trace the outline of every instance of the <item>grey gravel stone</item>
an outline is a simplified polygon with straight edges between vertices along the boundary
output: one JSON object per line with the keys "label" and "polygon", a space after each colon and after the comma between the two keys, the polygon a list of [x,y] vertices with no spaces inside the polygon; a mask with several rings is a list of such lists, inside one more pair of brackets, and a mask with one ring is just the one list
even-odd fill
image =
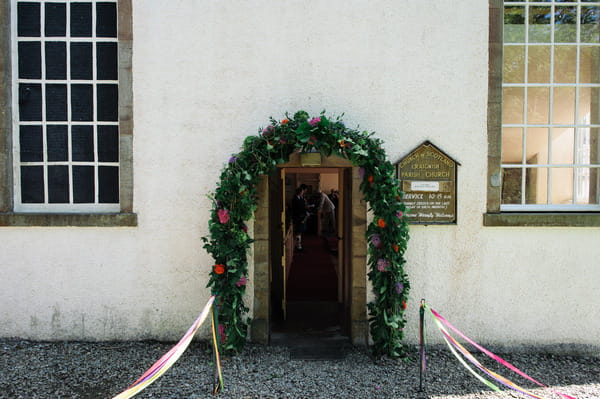
{"label": "grey gravel stone", "polygon": [[[291,360],[289,350],[283,347],[248,344],[240,355],[223,359],[225,391],[213,396],[214,366],[210,346],[205,342],[194,342],[175,365],[162,377],[135,398],[415,398],[419,399],[456,398],[466,399],[495,398],[522,398],[526,396],[507,390],[497,394],[471,376],[446,349],[437,348],[427,351],[428,367],[423,392],[419,391],[419,371],[416,348],[407,359],[397,360],[387,358],[373,359],[365,348],[350,348],[343,360]],[[143,372],[172,347],[172,343],[144,342],[94,343],[84,342],[34,342],[19,340],[0,340],[0,398],[110,398],[119,393],[140,376]],[[577,356],[560,356],[535,353],[501,354],[501,356],[538,380],[578,399],[600,398],[600,358]],[[542,389],[501,367],[495,367],[494,362],[481,355],[479,360],[500,374],[546,398],[559,398],[548,389]]]}

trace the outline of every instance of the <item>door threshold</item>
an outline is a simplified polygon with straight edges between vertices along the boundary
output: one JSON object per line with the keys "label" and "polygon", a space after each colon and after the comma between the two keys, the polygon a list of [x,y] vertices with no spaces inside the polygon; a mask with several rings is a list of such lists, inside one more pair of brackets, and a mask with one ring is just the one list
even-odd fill
{"label": "door threshold", "polygon": [[322,332],[318,334],[309,335],[305,333],[291,332],[273,332],[271,335],[271,345],[285,347],[289,349],[290,357],[291,360],[331,360],[344,359],[352,346],[349,337],[340,334],[339,329],[336,331],[330,331],[326,334]]}

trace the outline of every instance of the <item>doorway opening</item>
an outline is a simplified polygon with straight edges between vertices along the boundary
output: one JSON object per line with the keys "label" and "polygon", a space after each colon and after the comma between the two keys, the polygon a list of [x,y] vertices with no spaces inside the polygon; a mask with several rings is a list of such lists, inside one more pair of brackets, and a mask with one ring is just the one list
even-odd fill
{"label": "doorway opening", "polygon": [[[295,168],[280,168],[278,174],[270,179],[271,244],[271,340],[275,345],[278,341],[308,343],[314,348],[327,341],[339,342],[349,342],[349,273],[349,249],[347,245],[351,233],[349,227],[351,195],[350,184],[351,168]],[[299,200],[306,206],[303,231],[299,231],[298,226],[294,221]],[[307,189],[301,194],[296,191],[301,186]]]}
{"label": "doorway opening", "polygon": [[[347,160],[336,156],[320,156],[320,166],[308,166],[303,163],[300,154],[291,154],[289,162],[278,167],[276,172],[261,179],[257,188],[258,196],[254,227],[254,297],[251,339],[255,342],[265,344],[291,343],[296,337],[299,343],[306,338],[315,337],[312,344],[336,336],[350,341],[355,345],[367,345],[369,329],[366,309],[367,287],[366,274],[367,244],[366,240],[367,208],[360,187],[362,178],[357,167]],[[334,265],[335,283],[326,283],[319,278],[319,273],[332,273],[317,268],[311,261],[311,248],[294,254],[294,237],[289,216],[289,203],[296,187],[303,183],[309,185],[316,191],[319,187],[315,179],[318,175],[322,191],[336,189],[333,176],[337,176],[338,203],[335,217],[336,235],[324,230],[320,237],[313,229],[318,228],[318,216],[310,216],[314,219],[307,224],[312,230],[303,237],[303,246],[317,247],[323,263],[327,262],[326,255]],[[294,275],[294,256],[300,265],[300,256],[310,260],[304,264],[315,267],[303,277]],[[288,298],[288,282],[292,296]],[[335,251],[334,237],[337,242],[337,255]],[[321,312],[322,317],[315,317]]]}

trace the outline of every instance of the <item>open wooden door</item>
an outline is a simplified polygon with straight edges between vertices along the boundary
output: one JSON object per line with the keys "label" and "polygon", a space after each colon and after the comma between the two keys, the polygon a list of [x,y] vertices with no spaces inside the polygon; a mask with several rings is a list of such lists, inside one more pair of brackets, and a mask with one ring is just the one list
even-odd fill
{"label": "open wooden door", "polygon": [[352,168],[345,168],[340,171],[339,178],[339,194],[338,231],[339,238],[341,236],[338,252],[339,252],[340,276],[339,289],[341,293],[340,301],[342,305],[341,325],[344,333],[349,334],[351,329],[351,323],[352,313],[351,309],[352,299],[352,269],[351,265],[352,259],[352,222]]}
{"label": "open wooden door", "polygon": [[286,206],[287,200],[285,187],[286,181],[286,172],[285,168],[281,168],[280,174],[281,192],[282,192],[281,205],[280,220],[282,228],[282,232],[281,239],[283,243],[283,251],[281,260],[283,281],[282,282],[282,291],[283,293],[282,304],[283,320],[287,319],[287,283],[293,258],[294,248],[294,242],[293,223],[286,224],[287,219],[286,210]]}
{"label": "open wooden door", "polygon": [[283,169],[279,169],[269,176],[269,222],[270,226],[269,230],[270,264],[271,315],[272,321],[284,321],[286,314],[286,275],[285,238],[286,234],[285,221],[285,194],[283,188],[284,184],[285,173]]}

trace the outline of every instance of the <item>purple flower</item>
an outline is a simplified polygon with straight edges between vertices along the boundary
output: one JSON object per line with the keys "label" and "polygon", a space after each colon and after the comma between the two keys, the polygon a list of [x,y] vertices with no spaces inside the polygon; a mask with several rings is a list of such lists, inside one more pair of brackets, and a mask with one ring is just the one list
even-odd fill
{"label": "purple flower", "polygon": [[320,117],[314,117],[308,122],[310,126],[315,126],[322,121]]}
{"label": "purple flower", "polygon": [[267,136],[273,133],[274,129],[275,129],[273,125],[270,125],[268,126],[262,130],[262,134],[266,136]]}
{"label": "purple flower", "polygon": [[397,282],[395,285],[395,289],[397,293],[397,294],[401,294],[403,292],[404,288],[404,284],[401,282]]}
{"label": "purple flower", "polygon": [[231,156],[228,162],[231,164],[235,162],[236,162],[237,158],[236,156],[232,156],[232,158]]}
{"label": "purple flower", "polygon": [[382,242],[379,234],[373,234],[372,238],[371,236],[371,241],[372,245],[379,249],[382,247]]}
{"label": "purple flower", "polygon": [[247,278],[244,276],[242,276],[236,284],[237,287],[245,286],[247,283]]}
{"label": "purple flower", "polygon": [[385,272],[390,265],[388,260],[384,259],[379,259],[377,262],[377,269],[381,272]]}

